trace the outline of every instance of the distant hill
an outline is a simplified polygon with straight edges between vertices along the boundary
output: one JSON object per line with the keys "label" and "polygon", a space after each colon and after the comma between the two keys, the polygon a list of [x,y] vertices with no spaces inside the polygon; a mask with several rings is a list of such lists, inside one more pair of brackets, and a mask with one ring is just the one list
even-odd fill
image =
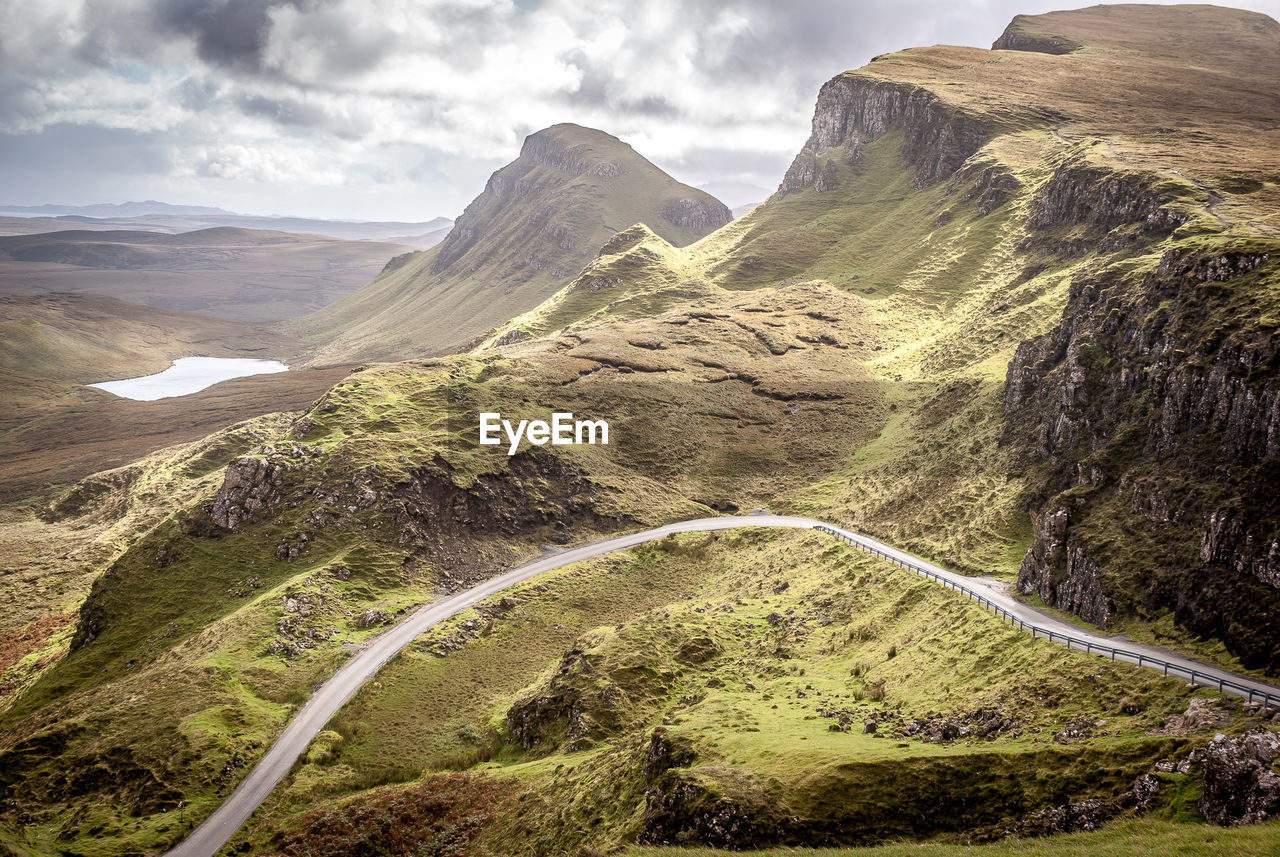
{"label": "distant hill", "polygon": [[0,295],[36,295],[57,292],[94,293],[163,309],[202,313],[226,319],[254,322],[278,321],[311,312],[356,290],[383,269],[389,259],[417,248],[406,244],[347,240],[277,231],[221,226],[176,234],[152,231],[85,229],[0,237]]}
{"label": "distant hill", "polygon": [[149,215],[229,215],[233,213],[216,207],[189,205],[176,205],[153,200],[139,202],[113,203],[74,206],[46,204],[32,206],[0,205],[0,214],[24,214],[44,216],[63,216],[68,215],[101,218],[128,218]]}
{"label": "distant hill", "polygon": [[492,175],[484,191],[468,207],[441,244],[385,270],[373,283],[345,300],[290,325],[289,329],[316,344],[320,361],[404,358],[457,350],[495,326],[534,307],[572,280],[614,233],[641,222],[674,246],[689,244],[732,220],[729,210],[714,197],[675,180],[618,139],[602,131],[561,123],[528,136],[517,159]]}
{"label": "distant hill", "polygon": [[134,215],[89,215],[82,213],[61,214],[40,210],[65,208],[58,206],[35,206],[25,212],[11,208],[0,208],[0,235],[17,235],[81,229],[88,230],[124,230],[177,233],[222,227],[281,231],[347,240],[383,241],[408,244],[424,249],[443,239],[454,222],[444,216],[421,222],[385,221],[348,221],[293,217],[238,215],[211,208],[206,212],[176,212]]}

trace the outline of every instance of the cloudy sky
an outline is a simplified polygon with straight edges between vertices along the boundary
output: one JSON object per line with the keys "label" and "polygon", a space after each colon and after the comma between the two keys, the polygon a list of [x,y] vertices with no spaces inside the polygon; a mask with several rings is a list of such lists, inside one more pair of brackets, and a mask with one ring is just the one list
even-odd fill
{"label": "cloudy sky", "polygon": [[[988,47],[1013,15],[1088,4],[1062,0],[738,0],[711,2],[619,0],[0,0],[0,204],[79,204],[152,198],[258,214],[417,220],[458,214],[493,170],[514,157],[526,133],[568,120],[610,131],[686,183],[709,186],[733,206],[774,188],[807,134],[812,107],[820,83],[881,53],[911,46],[945,43]],[[1280,17],[1280,0],[1237,0],[1231,4]]]}

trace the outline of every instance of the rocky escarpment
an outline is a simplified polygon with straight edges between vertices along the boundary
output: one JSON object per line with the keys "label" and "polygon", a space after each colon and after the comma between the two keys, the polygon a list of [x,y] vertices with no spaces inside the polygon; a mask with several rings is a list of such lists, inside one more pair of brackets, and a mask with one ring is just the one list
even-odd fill
{"label": "rocky escarpment", "polygon": [[1167,609],[1191,633],[1220,637],[1249,666],[1280,670],[1280,517],[1275,502],[1280,479],[1280,347],[1275,328],[1256,323],[1260,314],[1253,297],[1260,283],[1276,276],[1276,264],[1267,250],[1223,248],[1212,252],[1169,251],[1148,274],[1080,277],[1072,284],[1062,322],[1047,334],[1021,344],[1010,362],[1004,395],[1005,441],[1022,447],[1043,476],[1031,500],[1034,539],[1019,573],[1018,587],[1104,627],[1116,614],[1153,616]]}
{"label": "rocky escarpment", "polygon": [[988,120],[959,110],[925,88],[848,72],[828,81],[820,90],[814,115],[811,136],[786,173],[779,190],[784,193],[812,187],[821,192],[835,188],[836,172],[831,157],[841,157],[851,164],[859,161],[861,146],[879,138],[900,124],[904,134],[903,154],[908,164],[916,168],[916,186],[925,187],[951,175],[984,144],[991,130]]}
{"label": "rocky escarpment", "polygon": [[1069,54],[1084,47],[1080,41],[1063,35],[1038,32],[1034,29],[1035,23],[1028,15],[1017,15],[992,46],[992,50],[1015,50],[1060,55]]}
{"label": "rocky escarpment", "polygon": [[576,524],[604,530],[614,529],[626,522],[596,512],[598,490],[577,467],[553,455],[522,451],[508,459],[505,471],[480,475],[466,487],[455,484],[449,465],[438,455],[429,465],[414,472],[409,479],[388,489],[387,494],[397,508],[395,515],[401,545],[416,542],[451,555],[466,553],[460,546],[491,535],[511,538],[532,532],[541,532],[546,540],[562,543],[571,539],[570,532]]}
{"label": "rocky escarpment", "polygon": [[[1057,168],[1038,193],[1033,203],[1028,225],[1034,230],[1025,243],[1026,248],[1063,256],[1092,251],[1106,252],[1150,238],[1167,236],[1188,220],[1188,215],[1170,206],[1173,197],[1152,189],[1148,181],[1133,175],[1118,173],[1089,163],[1081,157],[1068,160]],[[1071,239],[1049,241],[1035,233],[1066,226],[1076,231]]]}

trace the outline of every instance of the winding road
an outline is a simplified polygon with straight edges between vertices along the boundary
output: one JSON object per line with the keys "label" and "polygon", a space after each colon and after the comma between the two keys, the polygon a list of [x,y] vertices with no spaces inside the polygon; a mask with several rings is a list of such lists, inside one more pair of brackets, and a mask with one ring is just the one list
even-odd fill
{"label": "winding road", "polygon": [[426,630],[485,599],[526,580],[555,569],[678,533],[714,531],[745,527],[818,529],[952,586],[978,593],[1012,620],[1035,626],[1042,634],[1053,633],[1068,646],[1124,647],[1122,660],[1148,659],[1146,666],[1194,671],[1209,683],[1227,681],[1237,687],[1224,689],[1237,695],[1280,695],[1280,688],[1181,657],[1164,650],[1130,644],[1085,631],[1047,615],[1014,599],[1000,582],[953,573],[877,541],[814,519],[766,514],[696,519],[615,537],[539,557],[462,592],[426,604],[392,628],[366,642],[333,676],[316,690],[263,757],[225,801],[183,841],[166,853],[166,857],[213,857],[257,809],[327,723],[382,666]]}

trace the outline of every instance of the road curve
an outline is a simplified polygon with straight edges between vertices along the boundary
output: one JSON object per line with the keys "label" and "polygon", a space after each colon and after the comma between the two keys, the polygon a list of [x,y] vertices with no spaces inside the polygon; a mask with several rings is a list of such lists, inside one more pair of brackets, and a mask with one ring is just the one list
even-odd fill
{"label": "road curve", "polygon": [[[952,583],[983,592],[984,597],[1025,622],[1095,645],[1115,645],[1114,639],[1087,632],[1038,611],[1012,598],[997,582],[953,573],[869,538],[817,520],[800,517],[760,514],[744,516],[694,519],[611,538],[539,557],[464,591],[423,605],[399,624],[364,643],[359,651],[314,692],[255,767],[249,772],[229,797],[183,841],[168,851],[164,857],[213,857],[262,803],[331,718],[388,661],[429,628],[491,596],[537,575],[611,552],[623,550],[676,533],[703,532],[746,527],[773,527],[799,529],[823,528],[891,559],[925,569]],[[1215,680],[1222,678],[1250,688],[1259,693],[1280,694],[1280,689],[1152,647],[1123,643],[1123,649],[1192,669]]]}

